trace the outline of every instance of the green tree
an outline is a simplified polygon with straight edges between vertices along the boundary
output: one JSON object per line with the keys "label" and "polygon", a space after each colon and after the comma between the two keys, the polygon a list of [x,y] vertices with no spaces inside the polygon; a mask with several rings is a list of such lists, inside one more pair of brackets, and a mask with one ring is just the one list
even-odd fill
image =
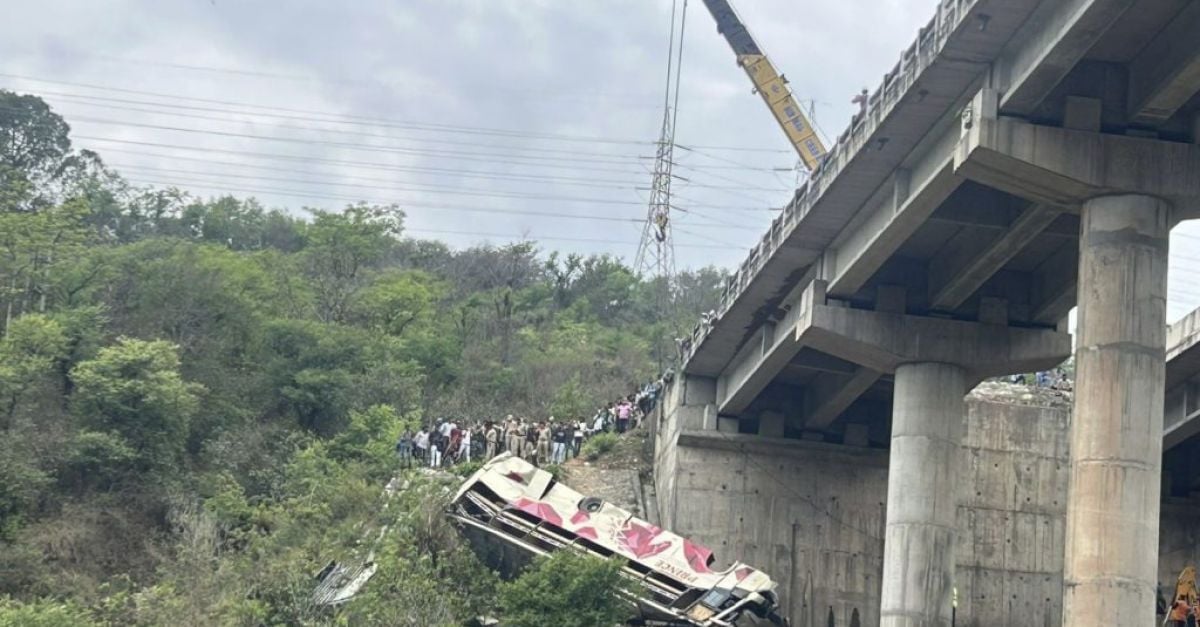
{"label": "green tree", "polygon": [[590,400],[586,397],[579,374],[575,372],[565,383],[559,386],[554,395],[550,409],[550,413],[560,419],[576,420],[590,417],[590,413],[596,408],[589,406]]}
{"label": "green tree", "polygon": [[17,210],[24,211],[33,210],[52,203],[39,194],[40,185],[59,173],[63,160],[70,151],[69,128],[66,122],[39,97],[31,95],[21,95],[5,90],[0,90],[0,212]]}
{"label": "green tree", "polygon": [[440,295],[440,290],[431,277],[422,272],[405,271],[387,273],[379,277],[363,290],[356,307],[359,318],[368,325],[390,335],[401,336],[409,329],[428,322],[435,312],[436,301]]}
{"label": "green tree", "polygon": [[629,588],[621,574],[622,563],[617,559],[605,560],[564,550],[537,559],[530,569],[514,580],[501,585],[499,592],[499,600],[504,624],[513,627],[602,627],[620,624],[632,614],[631,607],[620,595]]}
{"label": "green tree", "polygon": [[360,329],[308,321],[279,320],[267,324],[261,331],[261,366],[268,379],[270,392],[275,400],[275,411],[293,418],[296,424],[325,438],[337,434],[347,425],[349,411],[386,403],[406,411],[417,404],[421,379],[419,367],[403,357],[395,339]]}
{"label": "green tree", "polygon": [[202,387],[183,380],[179,372],[179,359],[174,346],[164,341],[146,341],[121,337],[117,344],[101,349],[94,359],[82,362],[70,373],[76,387],[74,398],[75,409],[86,425],[98,432],[117,433],[137,455],[141,468],[161,471],[176,468],[182,460],[188,433],[189,423],[197,408]]}
{"label": "green tree", "polygon": [[87,228],[83,220],[88,208],[80,202],[74,201],[32,213],[12,212],[0,212],[0,299],[4,308],[5,330],[15,317],[27,312],[45,312],[50,304],[49,299],[55,273],[59,267],[73,260],[80,252],[87,238]]}
{"label": "green tree", "polygon": [[0,546],[6,541],[11,541],[17,531],[27,520],[35,510],[39,498],[50,484],[50,476],[39,468],[34,455],[26,448],[20,447],[17,442],[7,438],[0,441]]}
{"label": "green tree", "polygon": [[8,334],[0,340],[0,405],[0,430],[9,428],[21,400],[35,384],[52,374],[57,363],[66,358],[69,348],[69,339],[62,325],[52,318],[44,315],[27,315],[16,319],[11,323]]}
{"label": "green tree", "polygon": [[418,416],[402,416],[392,407],[385,405],[376,405],[361,411],[350,411],[347,429],[331,440],[328,453],[334,458],[341,460],[363,460],[368,461],[387,471],[392,470],[390,461],[395,458],[394,445],[404,431],[414,431],[420,425]]}
{"label": "green tree", "polygon": [[351,206],[341,213],[314,211],[312,223],[308,226],[304,256],[316,296],[317,316],[321,321],[344,321],[352,306],[354,298],[366,282],[366,275],[383,260],[402,232],[404,213],[394,206],[369,206],[364,204]]}

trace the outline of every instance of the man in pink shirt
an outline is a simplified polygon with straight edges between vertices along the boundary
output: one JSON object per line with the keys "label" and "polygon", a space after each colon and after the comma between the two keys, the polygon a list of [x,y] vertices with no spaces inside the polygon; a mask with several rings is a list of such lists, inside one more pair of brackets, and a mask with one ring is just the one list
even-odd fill
{"label": "man in pink shirt", "polygon": [[623,399],[617,404],[616,412],[617,416],[617,433],[624,433],[628,427],[629,422],[632,412],[632,406],[627,400]]}

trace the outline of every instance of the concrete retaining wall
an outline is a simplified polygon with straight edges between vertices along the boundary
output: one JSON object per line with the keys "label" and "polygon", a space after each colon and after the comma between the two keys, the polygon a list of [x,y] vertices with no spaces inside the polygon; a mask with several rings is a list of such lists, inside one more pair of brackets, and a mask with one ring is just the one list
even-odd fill
{"label": "concrete retaining wall", "polygon": [[958,590],[957,625],[972,627],[1003,625],[1052,626],[1061,624],[1065,520],[1069,474],[1069,400],[1046,391],[986,382],[967,396],[966,432],[963,448],[963,473],[960,483],[956,578]]}
{"label": "concrete retaining wall", "polygon": [[[887,478],[887,454],[884,450],[746,435],[705,427],[706,404],[681,404],[687,383],[673,387],[656,426],[656,485],[663,525],[712,547],[719,561],[737,558],[765,570],[779,581],[783,606],[797,627],[877,625]],[[968,397],[958,526],[957,571],[957,626],[1052,625],[1060,624],[1069,412],[1065,399],[1016,387],[987,384]]]}

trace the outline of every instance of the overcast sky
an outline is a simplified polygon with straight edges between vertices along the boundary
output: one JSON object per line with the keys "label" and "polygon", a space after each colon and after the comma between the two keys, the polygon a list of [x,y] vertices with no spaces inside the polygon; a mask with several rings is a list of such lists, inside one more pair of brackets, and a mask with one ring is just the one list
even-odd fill
{"label": "overcast sky", "polygon": [[[0,29],[0,87],[40,94],[71,122],[76,146],[95,150],[133,182],[184,188],[204,197],[224,192],[256,196],[268,206],[337,208],[352,200],[396,203],[405,209],[413,235],[447,240],[453,246],[536,237],[549,249],[611,253],[632,260],[642,230],[653,150],[661,122],[671,0],[169,0],[43,0],[7,3]],[[795,186],[795,155],[740,71],[700,0],[690,0],[687,17],[676,141],[677,170],[675,232],[678,266],[737,265]],[[736,6],[760,44],[789,78],[797,98],[815,107],[817,125],[832,136],[845,129],[857,90],[874,86],[933,13],[935,0],[741,0]],[[1200,264],[1178,254],[1198,241],[1176,241],[1173,246],[1171,319],[1200,303],[1193,272]]]}

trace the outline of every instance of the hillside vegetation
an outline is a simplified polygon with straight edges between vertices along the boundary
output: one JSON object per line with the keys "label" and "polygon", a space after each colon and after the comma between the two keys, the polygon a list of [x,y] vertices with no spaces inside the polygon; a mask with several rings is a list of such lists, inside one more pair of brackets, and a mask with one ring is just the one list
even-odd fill
{"label": "hillside vegetation", "polygon": [[[447,488],[433,481],[414,481],[381,520],[379,492],[396,470],[391,448],[401,430],[441,415],[485,420],[509,414],[580,416],[656,374],[657,355],[675,352],[661,341],[714,305],[722,275],[711,269],[681,275],[666,309],[655,308],[657,288],[611,257],[555,254],[532,242],[452,250],[442,243],[406,236],[403,207],[354,204],[339,211],[267,209],[251,198],[198,199],[173,189],[144,189],[129,185],[94,153],[72,150],[68,124],[37,98],[0,91],[0,625],[149,624],[457,624],[488,609],[497,582],[459,543],[440,515]],[[355,549],[367,529],[384,523],[393,528],[378,560],[382,567],[363,596],[338,612],[312,606],[313,575],[328,562]]]}

